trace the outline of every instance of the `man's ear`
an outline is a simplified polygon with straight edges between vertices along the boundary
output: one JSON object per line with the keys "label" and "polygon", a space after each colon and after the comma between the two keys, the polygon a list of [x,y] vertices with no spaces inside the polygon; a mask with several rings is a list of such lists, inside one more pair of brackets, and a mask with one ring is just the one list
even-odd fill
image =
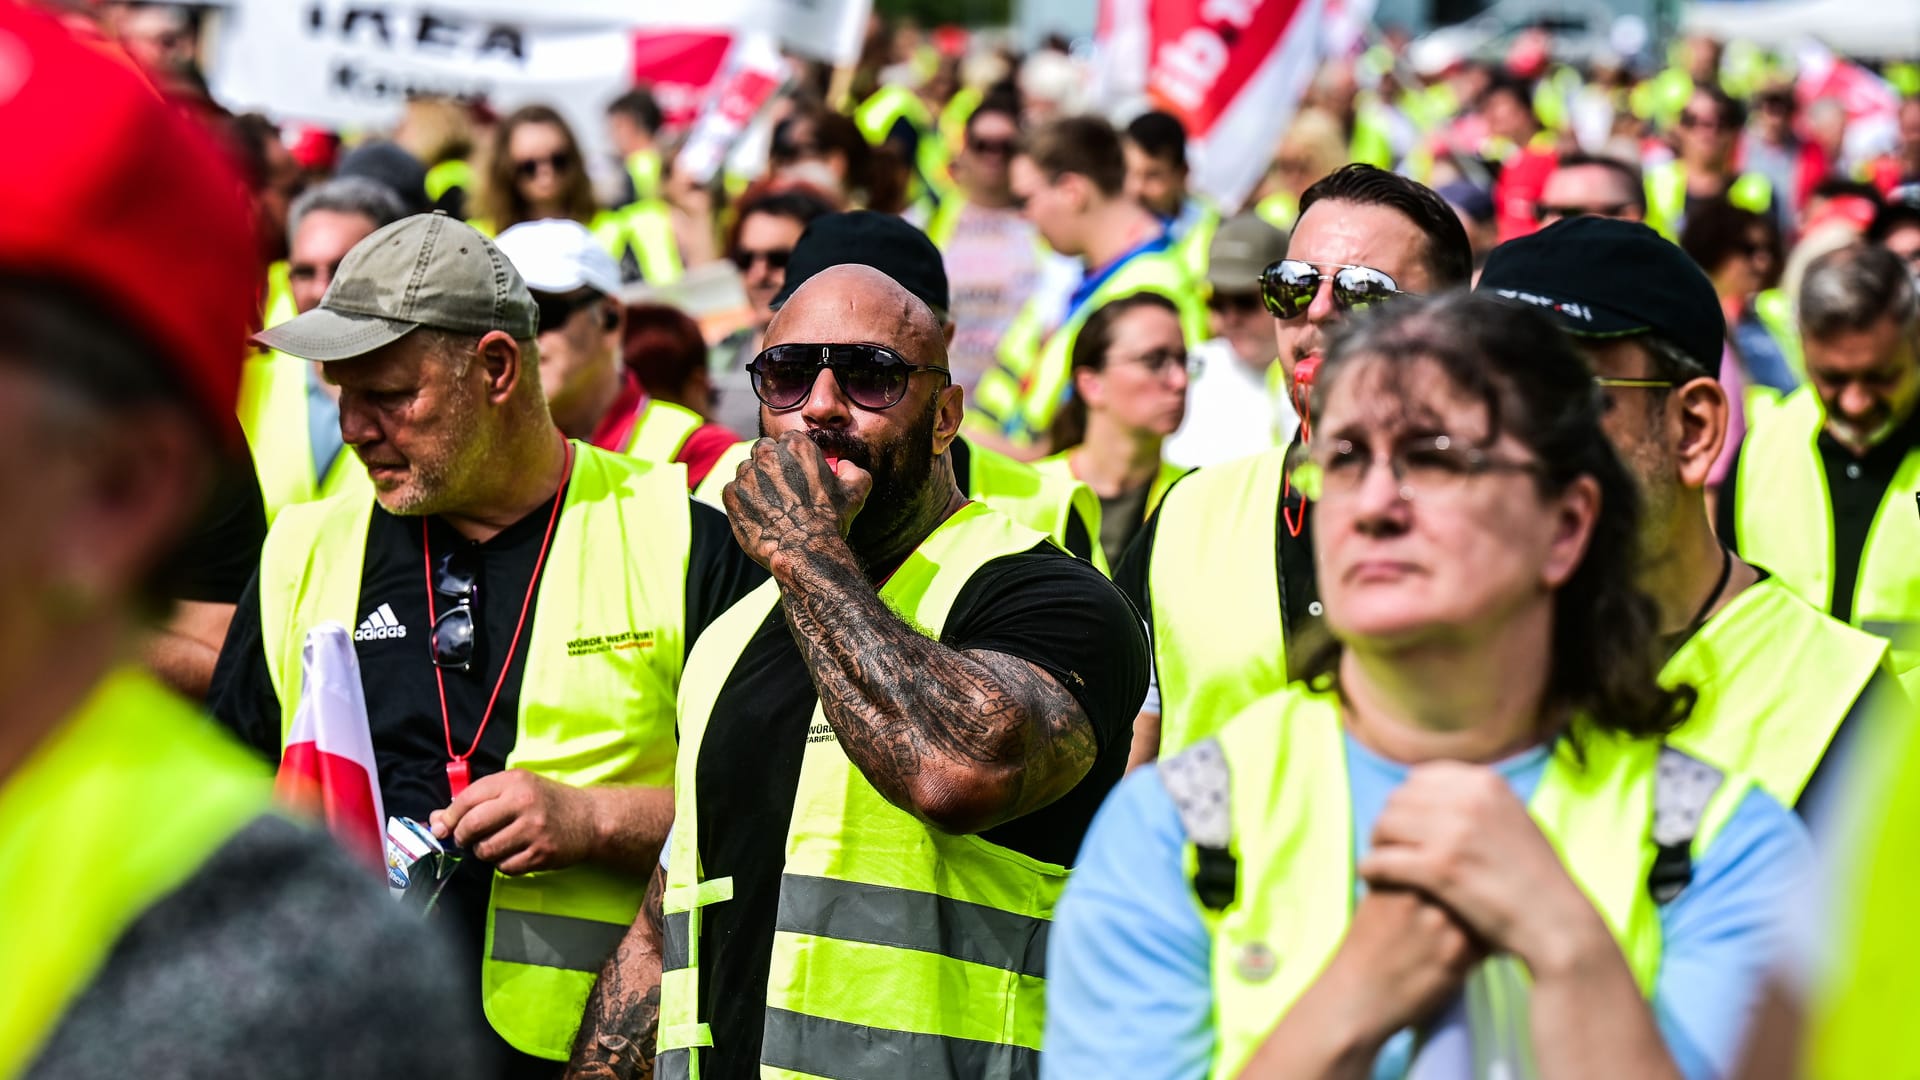
{"label": "man's ear", "polygon": [[964,416],[964,391],[961,387],[949,384],[938,391],[933,437],[933,453],[937,456],[945,453],[958,436]]}
{"label": "man's ear", "polygon": [[1672,404],[1666,412],[1667,432],[1680,482],[1688,490],[1700,490],[1707,486],[1711,472],[1725,445],[1730,419],[1730,405],[1724,389],[1716,379],[1698,376],[1671,390]]}
{"label": "man's ear", "polygon": [[521,343],[504,331],[494,330],[484,335],[475,346],[476,361],[485,373],[487,397],[492,404],[500,405],[511,399],[523,374],[523,366],[527,357]]}

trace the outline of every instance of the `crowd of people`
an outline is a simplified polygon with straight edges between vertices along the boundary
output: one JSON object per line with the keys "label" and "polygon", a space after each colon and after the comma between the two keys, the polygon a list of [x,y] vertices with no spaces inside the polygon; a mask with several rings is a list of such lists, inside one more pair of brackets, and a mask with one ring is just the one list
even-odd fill
{"label": "crowd of people", "polygon": [[[220,109],[197,78],[196,15],[165,4],[0,5],[0,106],[12,213],[0,220],[0,439],[7,559],[0,560],[0,881],[0,1077],[186,1076],[375,1077],[1867,1077],[1920,1069],[1900,1030],[1920,1003],[1920,940],[1905,912],[1920,833],[1920,67],[1884,65],[1901,103],[1878,129],[1761,51],[1686,37],[1667,66],[1559,62],[1544,31],[1482,58],[1394,35],[1323,66],[1242,210],[1227,213],[1190,187],[1189,131],[1167,111],[1093,109],[1079,60],[1053,42],[1026,54],[876,22],[862,65],[838,78],[803,64],[709,182],[696,182],[646,86],[613,97],[592,140],[551,107],[416,98],[393,130],[341,136]],[[275,768],[323,694],[350,701],[373,766],[327,757],[328,792],[366,791],[457,859],[433,905],[394,902],[360,851],[276,796]]]}

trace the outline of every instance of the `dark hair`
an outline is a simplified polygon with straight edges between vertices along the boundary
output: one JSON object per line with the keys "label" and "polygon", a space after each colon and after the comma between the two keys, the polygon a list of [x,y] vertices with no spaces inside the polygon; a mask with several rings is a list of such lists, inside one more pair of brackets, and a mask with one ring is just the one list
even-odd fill
{"label": "dark hair", "polygon": [[1746,106],[1717,86],[1709,84],[1696,86],[1693,93],[1689,98],[1689,104],[1692,96],[1705,95],[1715,103],[1720,129],[1724,131],[1736,131],[1743,127],[1747,120]]}
{"label": "dark hair", "polygon": [[742,225],[752,215],[766,215],[785,218],[796,222],[803,227],[816,218],[837,211],[837,207],[829,198],[812,187],[800,184],[763,184],[755,189],[749,189],[736,205],[732,224],[727,237],[726,252],[737,250]]}
{"label": "dark hair", "polygon": [[[1132,311],[1146,307],[1160,308],[1178,320],[1180,310],[1170,298],[1157,292],[1143,291],[1120,297],[1100,307],[1087,318],[1075,335],[1071,350],[1071,373],[1084,369],[1103,371],[1118,321]],[[1079,444],[1085,438],[1087,410],[1070,374],[1068,398],[1057,411],[1049,430],[1050,446],[1055,453]]]}
{"label": "dark hair", "polygon": [[244,113],[232,117],[228,124],[236,154],[236,162],[251,192],[258,194],[268,185],[270,169],[269,161],[271,144],[281,141],[277,125],[260,113]]}
{"label": "dark hair", "polygon": [[1772,269],[1768,280],[1762,283],[1762,289],[1774,287],[1783,268],[1782,245],[1778,225],[1771,214],[1761,214],[1733,205],[1723,197],[1703,203],[1688,213],[1680,238],[1680,246],[1709,277],[1729,260],[1749,251],[1751,230],[1757,226],[1765,230],[1765,245],[1772,258]]}
{"label": "dark hair", "polygon": [[1872,223],[1864,235],[1866,242],[1882,246],[1894,233],[1906,228],[1920,228],[1920,202],[1890,202],[1878,210]]}
{"label": "dark hair", "polygon": [[1156,110],[1144,113],[1132,121],[1126,128],[1126,138],[1149,156],[1183,172],[1188,168],[1186,153],[1188,133],[1180,120],[1170,113]]}
{"label": "dark hair", "polygon": [[1886,201],[1880,190],[1872,184],[1850,179],[1843,176],[1830,176],[1816,183],[1809,191],[1809,200],[1816,199],[1828,200],[1845,197],[1855,197],[1868,200],[1876,209],[1885,205]]}
{"label": "dark hair", "polygon": [[1580,152],[1564,154],[1558,158],[1554,171],[1583,167],[1594,167],[1606,170],[1620,182],[1631,204],[1639,209],[1643,216],[1647,208],[1644,180],[1640,170],[1632,165],[1615,157]]}
{"label": "dark hair", "polygon": [[1427,237],[1426,265],[1435,292],[1468,284],[1473,270],[1472,248],[1463,226],[1451,206],[1430,188],[1392,172],[1362,163],[1349,163],[1315,182],[1301,195],[1296,222],[1318,201],[1335,201],[1383,207],[1396,211],[1416,225]]}
{"label": "dark hair", "polygon": [[648,87],[638,86],[616,97],[608,106],[605,113],[610,116],[618,115],[626,117],[642,130],[651,135],[659,131],[664,122],[664,113]]}
{"label": "dark hair", "polygon": [[1489,99],[1497,95],[1505,94],[1513,97],[1518,105],[1532,115],[1533,85],[1528,81],[1503,69],[1490,75],[1477,104],[1478,109],[1484,109]]}
{"label": "dark hair", "polygon": [[1104,196],[1111,198],[1121,195],[1124,189],[1126,170],[1124,154],[1118,134],[1107,121],[1093,116],[1077,115],[1055,119],[1025,134],[1018,150],[1052,181],[1067,173],[1083,176]]}
{"label": "dark hair", "polygon": [[482,215],[497,233],[531,219],[532,209],[520,193],[515,164],[510,151],[512,135],[521,127],[536,124],[552,126],[560,132],[565,149],[571,160],[562,197],[567,217],[588,225],[597,213],[597,206],[578,141],[564,118],[552,108],[542,105],[528,105],[515,110],[496,127],[486,175],[478,193],[477,203]]}
{"label": "dark hair", "polygon": [[638,303],[626,305],[622,347],[624,363],[638,378],[649,394],[678,404],[687,381],[706,366],[707,349],[698,323],[678,308],[666,304]]}
{"label": "dark hair", "polygon": [[[1657,679],[1665,658],[1660,642],[1657,605],[1636,584],[1641,506],[1636,484],[1601,427],[1602,400],[1588,365],[1573,343],[1542,311],[1481,294],[1462,292],[1383,305],[1337,328],[1315,385],[1313,408],[1319,413],[1333,385],[1358,362],[1380,362],[1398,369],[1429,361],[1467,398],[1482,401],[1487,413],[1489,442],[1508,432],[1531,450],[1542,467],[1535,480],[1543,495],[1563,491],[1580,476],[1591,477],[1600,487],[1600,507],[1582,561],[1555,596],[1551,651],[1543,714],[1557,724],[1582,716],[1598,727],[1637,737],[1662,736],[1687,718],[1695,697],[1692,687],[1665,689]],[[1330,641],[1308,655],[1302,671],[1308,679],[1337,687],[1338,641]]]}
{"label": "dark hair", "polygon": [[1837,334],[1866,331],[1889,317],[1902,327],[1912,327],[1920,311],[1914,280],[1901,259],[1883,246],[1857,244],[1823,254],[1808,265],[1802,280],[1798,304],[1800,329],[1807,340],[1829,340]]}
{"label": "dark hair", "polygon": [[1022,126],[1022,108],[1017,90],[1007,88],[990,90],[969,114],[964,127],[966,132],[970,134],[973,130],[976,119],[984,115],[999,115],[1012,119],[1017,129]]}

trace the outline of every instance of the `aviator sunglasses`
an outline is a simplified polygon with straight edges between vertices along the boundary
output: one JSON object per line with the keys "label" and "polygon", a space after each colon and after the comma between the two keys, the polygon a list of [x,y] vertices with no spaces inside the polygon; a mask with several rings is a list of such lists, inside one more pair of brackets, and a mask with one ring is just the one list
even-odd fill
{"label": "aviator sunglasses", "polygon": [[1333,298],[1336,307],[1343,312],[1361,310],[1394,297],[1416,295],[1402,292],[1392,277],[1375,268],[1346,264],[1315,264],[1302,260],[1284,259],[1267,266],[1259,280],[1261,294],[1269,312],[1280,320],[1290,320],[1305,314],[1325,278],[1321,268],[1332,270]]}
{"label": "aviator sunglasses", "polygon": [[912,375],[919,373],[937,374],[950,380],[951,375],[945,368],[911,363],[894,350],[883,346],[861,343],[812,344],[794,343],[767,347],[747,367],[756,396],[771,409],[784,412],[804,403],[823,369],[830,369],[846,397],[861,408],[876,411],[889,409],[903,400]]}

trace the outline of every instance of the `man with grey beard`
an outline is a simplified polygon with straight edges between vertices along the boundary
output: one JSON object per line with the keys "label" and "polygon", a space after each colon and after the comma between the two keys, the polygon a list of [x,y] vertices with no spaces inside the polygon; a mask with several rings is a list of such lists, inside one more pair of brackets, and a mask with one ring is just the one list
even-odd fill
{"label": "man with grey beard", "polygon": [[630,923],[671,819],[676,695],[684,658],[703,628],[765,575],[735,544],[724,516],[688,499],[682,466],[646,463],[564,438],[551,418],[538,373],[536,304],[522,279],[493,243],[471,228],[440,213],[405,218],[370,235],[347,253],[320,305],[258,336],[267,347],[322,364],[338,389],[342,438],[366,466],[374,491],[289,507],[276,520],[223,647],[211,699],[217,716],[263,754],[277,759],[301,697],[303,643],[310,628],[332,621],[352,628],[385,810],[419,822],[467,854],[437,912],[465,941],[507,1076],[556,1075],[597,972]]}

